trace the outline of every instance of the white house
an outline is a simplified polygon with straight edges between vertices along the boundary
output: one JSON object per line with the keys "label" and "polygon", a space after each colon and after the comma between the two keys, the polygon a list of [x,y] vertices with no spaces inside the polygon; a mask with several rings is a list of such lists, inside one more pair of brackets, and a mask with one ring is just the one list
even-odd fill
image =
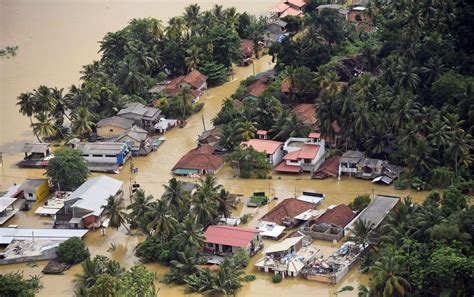
{"label": "white house", "polygon": [[278,172],[289,173],[300,173],[304,171],[313,172],[324,162],[325,157],[325,144],[324,140],[315,138],[292,138],[287,139],[283,147],[284,156],[282,161],[274,170]]}
{"label": "white house", "polygon": [[360,151],[347,151],[342,155],[340,159],[339,170],[338,178],[340,179],[341,174],[344,173],[349,173],[349,175],[354,175],[357,173],[358,169],[358,165],[360,161],[364,158],[364,153]]}
{"label": "white house", "polygon": [[252,147],[255,151],[267,154],[268,162],[274,166],[275,166],[281,162],[283,157],[283,144],[282,142],[264,139],[249,139],[251,140],[242,143],[242,145],[246,145]]}

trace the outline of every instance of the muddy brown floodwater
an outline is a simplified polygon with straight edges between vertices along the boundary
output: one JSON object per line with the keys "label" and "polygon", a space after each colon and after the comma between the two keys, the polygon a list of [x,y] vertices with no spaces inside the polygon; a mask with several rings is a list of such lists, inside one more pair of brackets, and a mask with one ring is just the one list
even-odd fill
{"label": "muddy brown floodwater", "polygon": [[[178,0],[132,1],[117,0],[105,1],[62,1],[0,0],[0,46],[19,45],[20,49],[18,56],[13,59],[0,61],[0,151],[6,152],[0,178],[0,191],[16,182],[20,182],[29,177],[42,177],[44,170],[19,169],[14,165],[23,157],[18,153],[21,143],[33,139],[28,119],[18,114],[15,104],[17,94],[44,84],[65,88],[78,80],[80,67],[97,58],[97,41],[108,31],[117,30],[124,26],[130,18],[151,16],[165,19],[181,13],[186,5],[195,2],[201,5],[203,9],[210,8],[216,1],[225,6],[235,6],[241,11],[245,10],[253,13],[262,14],[278,0],[191,1]],[[147,193],[159,198],[163,191],[163,186],[171,177],[170,170],[179,158],[196,145],[196,138],[203,131],[202,116],[207,127],[211,126],[210,121],[220,108],[222,101],[236,90],[240,81],[253,73],[253,67],[237,68],[232,80],[224,85],[205,91],[201,99],[205,104],[204,109],[191,117],[186,128],[172,130],[166,134],[166,142],[155,152],[146,157],[133,159],[140,172],[131,176],[127,166],[120,174],[111,176],[125,182],[124,188],[128,190],[129,180],[136,180]],[[236,178],[231,168],[227,165],[218,173],[218,180],[231,192],[247,196],[256,191],[264,191],[282,199],[297,195],[304,191],[317,191],[327,194],[322,208],[332,204],[349,203],[357,194],[380,193],[402,196],[411,195],[415,201],[421,201],[426,194],[407,191],[398,191],[391,187],[375,185],[370,182],[347,178],[342,179],[310,180],[308,175],[296,176],[275,176],[266,180],[248,180]],[[288,278],[279,284],[271,284],[271,274],[257,272],[252,265],[262,254],[253,257],[246,271],[257,276],[255,281],[244,285],[239,296],[330,296],[343,286],[352,285],[355,291],[342,293],[346,296],[356,296],[357,285],[368,282],[368,277],[354,270],[335,287],[298,278]],[[143,238],[139,236],[127,236],[122,228],[117,231],[109,229],[104,237],[96,231],[89,232],[84,238],[93,255],[104,254],[118,261],[123,265],[130,266],[138,261],[133,252],[134,248]],[[75,274],[82,272],[80,266],[76,265],[63,276],[44,275],[42,279],[43,287],[38,296],[71,296],[73,292],[73,281]],[[7,224],[16,224],[20,227],[39,228],[51,228],[51,219],[34,217],[34,210],[27,212],[20,212]],[[47,264],[43,261],[36,267],[29,267],[25,264],[0,266],[0,273],[23,270],[25,275],[41,274],[41,269]],[[256,226],[257,219],[278,202],[273,201],[258,211],[241,206],[235,212],[235,216],[251,212],[255,216],[247,225]],[[184,296],[184,286],[168,286],[157,281],[156,286],[160,288],[160,296]],[[325,255],[332,253],[341,244],[334,246],[329,242],[317,241],[313,244]],[[271,58],[266,56],[255,62],[256,73],[272,68]],[[146,265],[160,277],[167,271],[166,267],[154,264]],[[115,250],[110,250],[111,243],[116,246]],[[273,243],[265,240],[267,246]]]}

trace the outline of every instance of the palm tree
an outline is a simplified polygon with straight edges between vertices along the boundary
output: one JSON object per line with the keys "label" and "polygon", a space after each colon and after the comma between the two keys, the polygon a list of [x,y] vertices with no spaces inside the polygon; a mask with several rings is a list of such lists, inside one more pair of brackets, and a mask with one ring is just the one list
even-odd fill
{"label": "palm tree", "polygon": [[282,85],[286,85],[288,89],[290,96],[291,103],[295,101],[295,92],[297,91],[295,88],[296,72],[296,68],[292,65],[290,65],[285,67],[284,71],[282,73],[282,77],[284,77],[283,82],[282,80]]}
{"label": "palm tree", "polygon": [[418,74],[419,70],[418,67],[414,66],[412,61],[408,62],[405,60],[400,60],[398,64],[395,67],[394,73],[397,84],[407,90],[416,90],[420,82],[420,78]]}
{"label": "palm tree", "polygon": [[368,247],[372,242],[373,244],[375,233],[374,229],[374,224],[364,220],[357,220],[354,224],[351,236],[349,236],[348,240],[354,242],[358,244],[363,244],[364,248]]}
{"label": "palm tree", "polygon": [[152,229],[156,233],[162,233],[166,237],[170,235],[170,234],[174,234],[175,229],[178,224],[178,222],[173,215],[172,209],[168,207],[166,202],[162,200],[157,201],[152,203],[151,210],[146,214],[148,221],[150,221],[148,228]]}
{"label": "palm tree", "polygon": [[242,141],[247,141],[254,138],[257,130],[251,121],[245,120],[244,121],[238,122],[236,126],[236,129]]}
{"label": "palm tree", "polygon": [[150,195],[146,196],[144,190],[138,190],[133,196],[133,202],[127,206],[127,210],[131,210],[127,217],[132,229],[140,226],[145,216],[145,214],[151,210],[151,203],[154,198]]}
{"label": "palm tree", "polygon": [[[29,117],[31,126],[33,125],[32,117],[35,112],[35,108],[36,104],[35,99],[32,93],[28,92],[27,93],[23,93],[18,96],[16,105],[18,105],[20,113],[24,115]],[[41,140],[36,132],[34,130],[34,133],[37,138],[40,143],[42,141]]]}
{"label": "palm tree", "polygon": [[403,269],[400,264],[397,260],[392,254],[381,256],[370,269],[370,271],[373,275],[370,285],[372,291],[380,292],[383,297],[394,296],[404,296],[410,289],[410,283],[403,277],[406,273]]}
{"label": "palm tree", "polygon": [[57,132],[56,128],[52,121],[47,112],[41,112],[37,114],[36,113],[35,118],[37,122],[32,123],[32,127],[35,134],[40,136],[44,139],[53,137]]}
{"label": "palm tree", "polygon": [[199,25],[200,7],[198,4],[192,4],[186,7],[185,6],[185,11],[183,17],[186,23],[187,27],[191,29],[191,34],[193,37],[196,33],[196,27]]}
{"label": "palm tree", "polygon": [[432,156],[433,149],[429,146],[428,142],[424,139],[419,139],[416,145],[412,151],[409,157],[409,162],[410,166],[415,174],[417,174],[422,177],[429,173],[434,165],[439,162],[434,158]]}
{"label": "palm tree", "polygon": [[224,14],[223,6],[221,5],[215,4],[212,9],[212,12],[214,15],[218,20],[222,20],[223,19],[225,15]]}
{"label": "palm tree", "polygon": [[90,134],[92,131],[92,127],[93,123],[91,119],[93,117],[92,116],[89,111],[85,108],[81,107],[77,109],[73,115],[72,125],[72,129],[75,133],[79,135],[82,141],[86,135]]}
{"label": "palm tree", "polygon": [[188,87],[183,87],[182,89],[181,87],[179,94],[177,95],[177,99],[179,104],[182,109],[182,121],[184,122],[186,118],[186,111],[191,107],[192,103],[192,93],[190,88]]}
{"label": "palm tree", "polygon": [[179,224],[178,229],[178,233],[175,238],[179,246],[191,248],[194,250],[199,250],[203,247],[205,240],[204,235],[202,231],[202,226],[196,224],[191,215],[187,215],[184,219],[182,223]]}
{"label": "palm tree", "polygon": [[191,47],[186,50],[185,62],[188,69],[188,71],[190,71],[197,68],[201,60],[202,54],[200,48],[195,45],[192,45]]}
{"label": "palm tree", "polygon": [[365,69],[370,72],[373,72],[377,66],[378,61],[376,48],[373,47],[366,44],[366,45],[363,46],[361,53],[361,55],[364,66]]}
{"label": "palm tree", "polygon": [[204,179],[201,179],[201,188],[206,188],[206,187],[215,194],[216,193],[221,189],[222,189],[222,185],[221,185],[217,183],[217,179],[214,175],[206,174]]}
{"label": "palm tree", "polygon": [[80,79],[84,81],[88,81],[96,77],[105,75],[106,74],[102,71],[101,64],[97,61],[93,61],[92,64],[85,65],[83,66],[83,70],[80,71],[81,75]]}
{"label": "palm tree", "polygon": [[131,230],[126,226],[127,218],[127,214],[124,209],[125,209],[123,198],[117,198],[112,195],[107,198],[107,204],[102,206],[105,218],[109,220],[109,225],[113,228],[117,229],[121,226],[124,226],[128,233]]}
{"label": "palm tree", "polygon": [[253,42],[255,58],[258,59],[259,57],[260,47],[260,43],[263,39],[265,31],[266,19],[262,17],[259,19],[255,18],[257,17],[252,17],[250,23],[247,28],[248,36],[249,39]]}
{"label": "palm tree", "polygon": [[145,81],[146,83],[146,76],[142,73],[141,73],[139,67],[138,69],[137,63],[128,59],[128,61],[123,61],[119,67],[119,71],[118,76],[125,92],[131,95],[140,94],[146,86]]}
{"label": "palm tree", "polygon": [[165,191],[162,196],[162,200],[166,203],[167,206],[172,208],[177,211],[181,210],[188,211],[189,209],[188,205],[189,201],[186,193],[182,187],[182,182],[177,180],[176,178],[169,179],[168,185],[163,185]]}
{"label": "palm tree", "polygon": [[229,217],[231,213],[231,209],[235,209],[233,198],[229,192],[222,188],[216,197],[218,214],[223,216],[225,219]]}
{"label": "palm tree", "polygon": [[358,138],[364,138],[370,130],[370,128],[374,125],[373,120],[374,120],[374,116],[372,112],[370,112],[368,104],[366,101],[357,103],[354,107],[352,114],[351,112],[352,128],[357,139]]}
{"label": "palm tree", "polygon": [[52,95],[51,89],[46,86],[42,85],[33,91],[33,97],[34,95],[36,105],[35,110],[37,113],[42,112],[47,112],[45,113],[51,112],[54,108],[56,103],[55,100]]}
{"label": "palm tree", "polygon": [[179,41],[187,30],[186,24],[185,20],[181,17],[173,17],[169,19],[168,26],[166,29],[167,36],[171,39],[175,41]]}
{"label": "palm tree", "polygon": [[225,258],[224,262],[219,268],[217,273],[217,277],[213,286],[209,289],[202,293],[205,295],[212,296],[231,295],[235,296],[242,286],[241,283],[241,277],[244,273],[242,269],[236,266],[229,258]]}
{"label": "palm tree", "polygon": [[164,28],[161,22],[161,20],[154,18],[152,20],[151,26],[151,30],[152,34],[156,40],[162,40],[164,36]]}
{"label": "palm tree", "polygon": [[53,88],[52,90],[51,88],[52,96],[53,100],[54,98],[55,105],[52,112],[53,116],[62,118],[64,115],[68,120],[72,120],[71,119],[68,114],[67,100],[65,96],[63,94],[64,89],[62,87],[61,89]]}
{"label": "palm tree", "polygon": [[429,132],[427,136],[427,140],[428,140],[431,146],[439,148],[446,148],[447,145],[450,139],[451,133],[452,132],[448,130],[446,123],[442,121],[439,117],[434,117],[436,118],[432,119],[431,124],[429,128]]}
{"label": "palm tree", "polygon": [[274,139],[287,139],[291,137],[307,137],[310,131],[310,130],[309,126],[304,123],[295,113],[290,113],[280,131],[275,135]]}
{"label": "palm tree", "polygon": [[400,96],[398,96],[394,102],[392,111],[393,115],[393,129],[402,129],[406,128],[407,123],[413,120],[416,116],[420,115],[421,105],[414,100],[408,93],[405,93]]}
{"label": "palm tree", "polygon": [[471,135],[466,133],[463,129],[459,129],[455,131],[450,140],[448,148],[446,150],[446,154],[448,158],[454,161],[454,164],[456,176],[459,176],[459,165],[464,165],[467,169],[472,164],[473,158],[470,152],[474,144],[473,140]]}
{"label": "palm tree", "polygon": [[341,89],[339,81],[339,77],[335,71],[330,71],[328,74],[319,81],[319,86],[321,90],[322,93],[327,95],[332,96],[336,95]]}
{"label": "palm tree", "polygon": [[215,194],[210,187],[206,186],[199,188],[193,197],[192,204],[192,209],[191,209],[193,216],[194,214],[195,223],[198,223],[205,227],[206,227],[210,224],[214,223],[217,216],[216,205],[214,200]]}
{"label": "palm tree", "polygon": [[441,75],[447,71],[448,71],[448,69],[443,63],[443,61],[441,57],[431,57],[427,62],[426,66],[420,68],[421,72],[426,74],[427,78],[426,77],[426,82],[428,85],[437,80]]}
{"label": "palm tree", "polygon": [[174,282],[178,284],[182,284],[185,283],[185,277],[187,276],[196,274],[199,270],[199,266],[204,262],[200,256],[196,256],[196,250],[187,248],[183,251],[178,251],[176,259],[171,261],[171,270],[165,276],[165,282],[169,283]]}

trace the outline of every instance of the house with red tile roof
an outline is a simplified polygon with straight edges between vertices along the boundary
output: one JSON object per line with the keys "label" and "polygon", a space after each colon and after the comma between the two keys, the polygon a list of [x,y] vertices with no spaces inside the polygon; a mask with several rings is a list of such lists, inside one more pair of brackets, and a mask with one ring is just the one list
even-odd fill
{"label": "house with red tile roof", "polygon": [[248,86],[245,94],[244,95],[242,100],[255,99],[262,95],[264,91],[268,88],[269,82],[269,81],[268,77],[263,77],[259,79],[258,79],[250,85]]}
{"label": "house with red tile roof", "polygon": [[208,77],[197,70],[193,69],[191,72],[186,75],[179,76],[168,82],[163,90],[166,95],[170,97],[173,97],[179,94],[180,90],[185,87],[189,88],[193,97],[193,102],[197,102],[202,94],[201,90],[207,89],[207,79]]}
{"label": "house with red tile roof", "polygon": [[314,239],[318,239],[330,241],[334,240],[338,241],[345,236],[345,229],[348,224],[353,221],[357,214],[345,204],[340,204],[340,205],[329,207],[322,215],[315,219],[308,222],[300,231],[306,235],[310,236]]}
{"label": "house with red tile roof", "polygon": [[266,154],[269,162],[273,166],[277,165],[282,161],[283,155],[283,144],[282,142],[264,139],[250,139],[249,141],[243,142],[240,145],[252,147],[255,151],[260,152]]}
{"label": "house with red tile roof", "polygon": [[214,153],[215,149],[211,145],[207,144],[203,144],[194,149],[191,150],[178,161],[171,171],[172,171],[174,175],[181,175],[187,176],[194,175],[215,174],[221,169],[224,164],[224,160],[222,156],[216,155]]}
{"label": "house with red tile roof", "polygon": [[307,4],[306,1],[302,0],[284,0],[284,1],[273,7],[270,11],[271,15],[278,18],[283,18],[287,16],[303,16],[304,12],[304,10]]}
{"label": "house with red tile roof", "polygon": [[316,111],[317,105],[315,104],[302,103],[295,106],[292,111],[296,114],[298,118],[308,125],[314,129],[319,129],[319,123]]}
{"label": "house with red tile roof", "polygon": [[299,200],[295,198],[287,198],[279,203],[272,209],[263,216],[258,220],[264,222],[269,222],[284,226],[294,226],[302,221],[299,216],[304,213],[314,209],[316,206],[316,204],[304,201]]}
{"label": "house with red tile roof", "polygon": [[250,58],[253,56],[254,50],[254,44],[252,40],[244,39],[242,39],[240,45],[240,52],[244,58]]}
{"label": "house with red tile roof", "polygon": [[263,245],[259,230],[255,229],[218,225],[210,225],[204,233],[205,239],[205,251],[223,255],[233,254],[242,249],[246,250],[250,255],[254,255]]}
{"label": "house with red tile roof", "polygon": [[[325,141],[314,137],[312,138],[289,138],[285,143],[283,147],[284,154],[282,162],[276,166],[274,170],[280,173],[302,173],[303,171],[314,172],[324,162],[325,154]],[[313,134],[312,136],[317,136]]]}
{"label": "house with red tile roof", "polygon": [[312,178],[317,179],[323,179],[329,177],[337,177],[338,175],[339,166],[340,160],[340,156],[336,156],[334,157],[329,159],[324,162],[318,169],[313,172]]}

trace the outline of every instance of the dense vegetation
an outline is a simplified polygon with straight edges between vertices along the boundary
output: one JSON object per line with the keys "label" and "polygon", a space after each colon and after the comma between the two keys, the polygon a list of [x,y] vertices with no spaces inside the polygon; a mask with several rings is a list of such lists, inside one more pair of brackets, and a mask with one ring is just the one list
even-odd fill
{"label": "dense vegetation", "polygon": [[368,287],[361,287],[361,296],[470,296],[474,291],[472,280],[474,269],[473,239],[474,235],[474,207],[468,204],[469,198],[466,194],[473,185],[464,183],[451,186],[442,193],[432,192],[421,205],[415,204],[408,196],[399,206],[396,212],[388,216],[385,223],[376,230],[365,224],[356,224],[354,235],[351,240],[373,246],[363,262],[362,269],[371,273]]}
{"label": "dense vegetation", "polygon": [[21,272],[10,272],[10,273],[0,274],[0,296],[23,296],[27,297],[34,296],[42,287],[39,276],[31,276],[26,280]]}
{"label": "dense vegetation", "polygon": [[[128,102],[139,102],[150,105],[157,98],[148,93],[149,88],[162,81],[187,73],[194,68],[209,76],[208,84],[213,85],[225,82],[233,64],[242,57],[239,50],[241,38],[250,38],[257,44],[263,32],[264,19],[258,19],[245,13],[239,15],[235,8],[223,9],[222,5],[215,5],[211,11],[201,11],[198,4],[187,6],[183,15],[171,18],[165,28],[159,19],[152,18],[132,19],[126,27],[116,32],[108,32],[100,42],[101,59],[83,67],[80,86],[73,85],[67,90],[52,88],[43,85],[32,91],[23,93],[17,98],[21,113],[29,117],[35,134],[45,139],[64,138],[63,124],[65,116],[72,124],[72,132],[82,138],[90,135],[94,128],[94,123],[105,117],[113,116]],[[158,100],[158,105],[169,115],[180,118],[190,114],[191,109],[189,96],[182,91],[169,101]],[[197,109],[202,108],[202,104],[198,104]]]}
{"label": "dense vegetation", "polygon": [[135,265],[129,269],[125,269],[116,261],[112,260],[105,256],[99,255],[92,259],[88,258],[82,263],[82,273],[76,276],[76,286],[75,295],[84,297],[91,296],[156,296],[158,291],[153,284],[156,278],[155,273],[148,271],[146,267],[142,265]]}
{"label": "dense vegetation", "polygon": [[51,179],[51,185],[55,188],[62,191],[72,191],[74,190],[86,181],[89,175],[89,171],[86,162],[78,150],[66,148],[54,152],[55,157],[50,160],[46,169],[45,175]]}

